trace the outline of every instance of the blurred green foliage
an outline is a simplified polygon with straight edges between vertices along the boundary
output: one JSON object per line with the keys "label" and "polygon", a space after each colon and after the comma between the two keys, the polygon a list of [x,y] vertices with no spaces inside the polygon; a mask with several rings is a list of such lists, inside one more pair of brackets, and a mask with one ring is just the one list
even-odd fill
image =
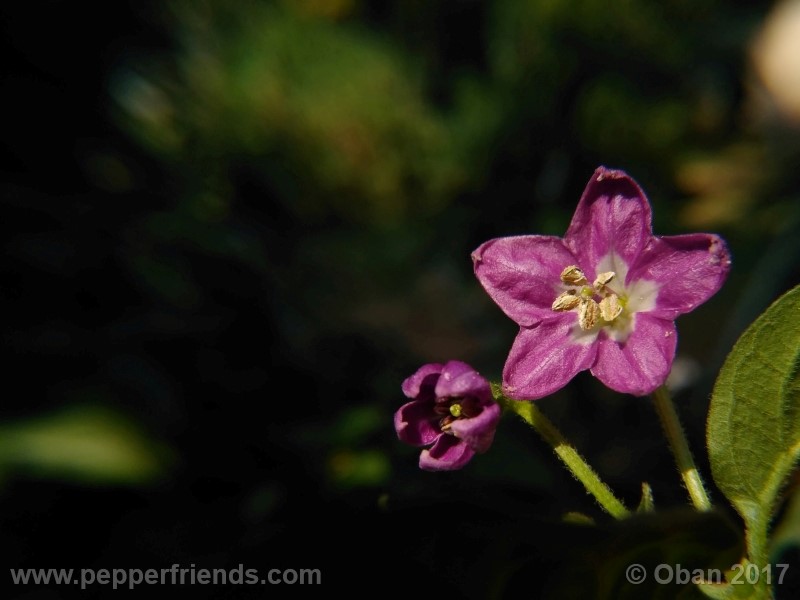
{"label": "blurred green foliage", "polygon": [[56,414],[45,415],[21,422],[9,422],[0,427],[0,479],[20,475],[60,479],[92,485],[148,485],[164,477],[166,469],[174,459],[168,450],[153,443],[129,420],[98,405],[83,405],[65,409]]}
{"label": "blurred green foliage", "polygon": [[198,193],[194,206],[200,217],[217,218],[231,200],[225,183],[234,162],[243,161],[271,183],[287,185],[275,195],[288,211],[313,223],[334,214],[357,223],[384,223],[434,212],[463,176],[458,170],[453,139],[443,118],[424,100],[421,77],[392,45],[369,32],[332,23],[325,13],[316,16],[301,10],[302,2],[278,6],[249,2],[194,2],[173,4],[171,18],[178,24],[176,56],[166,64],[160,63],[140,73],[135,68],[120,73],[114,91],[130,131],[154,152],[188,167]]}
{"label": "blurred green foliage", "polygon": [[[279,299],[277,319],[286,343],[302,354],[326,336],[356,331],[385,340],[392,348],[403,342],[419,360],[492,356],[491,369],[499,369],[503,339],[480,324],[501,322],[476,313],[488,308],[470,277],[467,250],[483,236],[531,232],[560,233],[591,168],[601,163],[627,168],[652,194],[658,228],[665,234],[695,227],[721,229],[754,241],[793,223],[794,201],[757,200],[780,184],[780,166],[768,160],[769,137],[756,138],[740,126],[743,47],[758,14],[734,10],[719,2],[607,2],[519,1],[371,5],[353,2],[173,2],[151,15],[169,33],[169,50],[126,60],[115,73],[111,87],[118,122],[167,172],[169,204],[131,227],[138,251],[128,259],[145,286],[167,301],[184,307],[201,306],[204,300],[183,254],[158,250],[177,243],[259,272]],[[384,388],[384,417],[390,412],[390,379],[371,382]],[[255,210],[272,217],[250,223]],[[762,305],[776,289],[755,298]],[[745,266],[752,258],[735,253]]]}

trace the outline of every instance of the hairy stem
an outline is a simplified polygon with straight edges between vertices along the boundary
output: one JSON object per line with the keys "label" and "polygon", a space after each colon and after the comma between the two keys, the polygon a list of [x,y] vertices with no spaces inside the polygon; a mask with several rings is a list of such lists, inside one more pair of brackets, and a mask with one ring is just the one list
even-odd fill
{"label": "hairy stem", "polygon": [[538,433],[553,449],[556,454],[567,468],[584,486],[606,512],[619,520],[629,515],[629,511],[624,505],[612,492],[572,445],[568,443],[561,433],[555,426],[539,409],[533,401],[522,401],[510,399],[504,396],[497,386],[492,386],[496,399],[502,406],[518,415]]}
{"label": "hairy stem", "polygon": [[680,473],[694,507],[701,511],[711,510],[712,506],[702,480],[697,469],[676,410],[670,395],[665,386],[660,386],[653,394],[654,403]]}

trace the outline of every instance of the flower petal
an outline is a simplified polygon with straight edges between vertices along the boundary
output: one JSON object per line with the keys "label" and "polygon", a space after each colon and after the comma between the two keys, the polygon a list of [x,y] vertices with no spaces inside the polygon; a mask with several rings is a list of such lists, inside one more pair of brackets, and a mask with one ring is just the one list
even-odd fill
{"label": "flower petal", "polygon": [[433,410],[433,403],[416,400],[405,404],[398,409],[394,416],[394,425],[399,439],[412,445],[423,446],[433,443],[441,433],[436,424],[439,420]]}
{"label": "flower petal", "polygon": [[413,375],[406,378],[402,384],[402,390],[405,395],[410,398],[417,398],[423,388],[430,388],[431,393],[438,377],[425,380],[432,375],[439,375],[444,367],[440,364],[432,363],[421,366]]}
{"label": "flower petal", "polygon": [[659,287],[654,308],[647,312],[652,315],[671,320],[682,314],[689,312],[707,300],[720,289],[725,280],[730,269],[731,259],[725,243],[718,235],[703,233],[655,238],[643,251],[638,260],[631,268],[628,274],[628,281],[645,279],[655,282]]}
{"label": "flower petal", "polygon": [[665,382],[674,359],[677,341],[677,335],[674,322],[658,318],[647,313],[637,313],[634,317],[633,330],[624,342],[617,342],[602,333],[598,341],[598,350],[596,363],[591,370],[592,374],[602,381],[606,386],[618,392],[641,396],[649,394]]}
{"label": "flower petal", "polygon": [[456,436],[462,440],[472,449],[476,452],[481,453],[487,451],[491,445],[493,440],[496,428],[501,416],[501,410],[499,405],[491,401],[489,404],[484,405],[482,412],[473,418],[456,420],[451,423],[451,430]]}
{"label": "flower petal", "polygon": [[521,328],[512,346],[503,371],[503,390],[509,397],[520,399],[537,399],[553,393],[564,386],[579,372],[589,368],[594,364],[597,351],[595,342],[596,334],[587,332],[579,334],[574,312],[558,315],[531,328]]}
{"label": "flower petal", "polygon": [[489,295],[510,318],[522,326],[529,327],[552,315],[552,303],[563,290],[559,276],[565,267],[576,264],[577,260],[566,247],[561,239],[553,236],[528,235],[494,239],[483,244],[472,253],[475,273],[480,282]]}
{"label": "flower petal", "polygon": [[446,434],[442,434],[430,449],[426,449],[421,452],[419,463],[421,469],[432,471],[453,470],[462,468],[476,454],[466,443],[452,435]]}
{"label": "flower petal", "polygon": [[444,365],[441,375],[436,383],[435,394],[437,398],[465,396],[473,396],[485,403],[492,400],[491,389],[487,380],[481,376],[471,367],[465,363],[458,361],[450,361]]}
{"label": "flower petal", "polygon": [[598,273],[592,272],[603,258],[614,253],[629,265],[633,263],[652,236],[650,205],[644,193],[634,180],[622,171],[600,167],[595,172],[586,187],[564,238],[566,245],[581,261],[580,265],[584,270],[588,279],[593,280]]}

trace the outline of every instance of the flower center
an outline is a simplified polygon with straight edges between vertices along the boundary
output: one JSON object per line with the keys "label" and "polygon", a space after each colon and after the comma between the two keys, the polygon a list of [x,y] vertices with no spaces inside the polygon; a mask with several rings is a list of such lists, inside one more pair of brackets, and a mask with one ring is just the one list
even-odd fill
{"label": "flower center", "polygon": [[450,433],[451,424],[457,420],[462,419],[475,417],[482,411],[479,403],[476,399],[469,397],[443,397],[435,399],[434,412],[439,418],[439,428],[446,433]]}
{"label": "flower center", "polygon": [[566,267],[562,272],[560,278],[563,283],[570,287],[556,298],[552,305],[552,311],[560,312],[576,310],[578,314],[578,322],[581,329],[586,331],[614,323],[623,314],[626,303],[626,299],[619,296],[609,285],[616,277],[616,273],[612,271],[599,273],[594,282],[590,285],[582,270],[574,265]]}

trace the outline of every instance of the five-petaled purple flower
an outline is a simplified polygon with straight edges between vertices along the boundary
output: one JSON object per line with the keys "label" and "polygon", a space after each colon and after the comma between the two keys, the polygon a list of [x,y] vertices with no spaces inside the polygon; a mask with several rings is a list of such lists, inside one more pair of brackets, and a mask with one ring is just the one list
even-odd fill
{"label": "five-petaled purple flower", "polygon": [[648,394],[664,383],[674,359],[677,341],[674,319],[708,300],[722,286],[730,267],[730,258],[724,240],[713,234],[695,234],[661,237],[652,235],[650,204],[641,189],[625,172],[598,167],[586,187],[564,238],[530,235],[495,239],[482,244],[473,254],[476,275],[494,302],[521,327],[504,366],[503,387],[505,394],[518,399],[537,399],[559,390],[579,372],[588,369],[610,389],[639,396]]}
{"label": "five-petaled purple flower", "polygon": [[413,400],[404,405],[395,413],[394,422],[399,439],[415,446],[432,446],[421,451],[419,463],[420,468],[433,471],[461,469],[476,453],[483,453],[490,447],[501,412],[500,407],[493,401],[489,383],[468,365],[459,361],[450,361],[445,364],[426,364],[402,383],[403,393]]}

